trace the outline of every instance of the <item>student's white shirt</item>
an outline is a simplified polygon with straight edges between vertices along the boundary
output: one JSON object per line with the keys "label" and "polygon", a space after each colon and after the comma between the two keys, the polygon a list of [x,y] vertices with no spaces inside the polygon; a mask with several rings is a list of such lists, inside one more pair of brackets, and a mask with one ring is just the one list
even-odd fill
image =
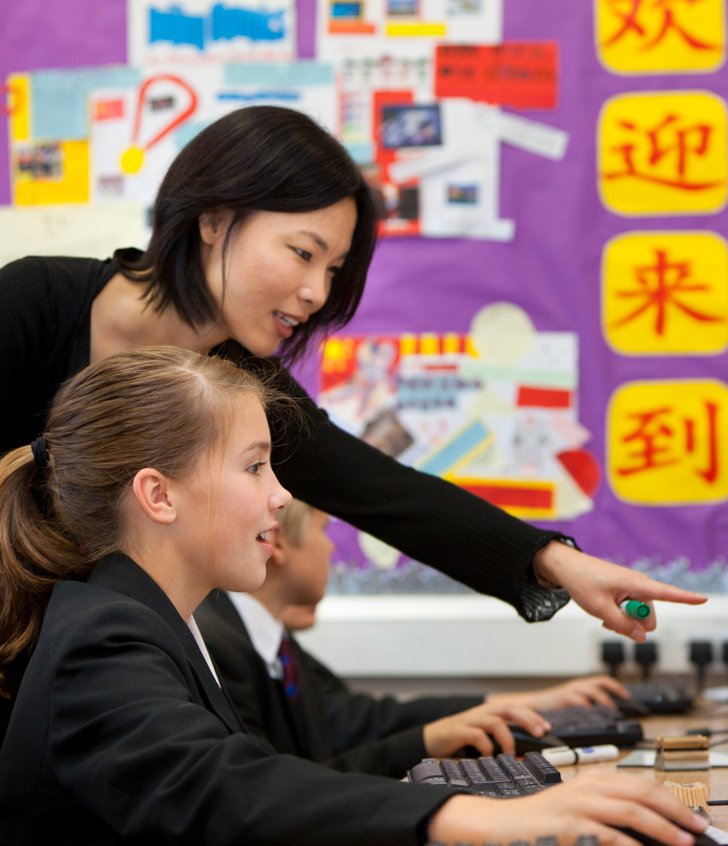
{"label": "student's white shirt", "polygon": [[276,679],[282,678],[283,673],[278,654],[284,631],[283,624],[273,616],[263,604],[248,594],[235,592],[227,592],[240,616],[248,632],[255,650],[264,662],[270,677]]}
{"label": "student's white shirt", "polygon": [[188,619],[187,624],[205,660],[208,665],[213,676],[217,682],[218,686],[220,686],[220,682],[218,677],[210,655],[198,626],[193,615]]}

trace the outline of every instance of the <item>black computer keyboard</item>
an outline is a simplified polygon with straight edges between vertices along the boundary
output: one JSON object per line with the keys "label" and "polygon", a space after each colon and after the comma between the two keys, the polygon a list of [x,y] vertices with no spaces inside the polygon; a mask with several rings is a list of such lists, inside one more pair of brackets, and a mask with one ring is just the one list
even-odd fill
{"label": "black computer keyboard", "polygon": [[550,710],[540,711],[552,725],[551,734],[558,736],[566,746],[585,746],[603,744],[613,744],[620,747],[634,745],[642,740],[644,736],[641,724],[637,720],[625,717],[619,712],[601,705],[574,706]]}
{"label": "black computer keyboard", "polygon": [[521,761],[510,755],[502,753],[495,756],[474,758],[424,759],[407,772],[409,782],[459,787],[467,792],[493,798],[509,798],[529,795],[539,792],[548,786],[560,783],[562,779],[559,771],[538,752],[527,752]]}
{"label": "black computer keyboard", "polygon": [[[677,681],[659,680],[655,679],[637,682],[628,682],[624,684],[632,695],[633,699],[648,709],[650,714],[683,714],[689,711],[693,704],[693,696],[683,683]],[[621,701],[616,702],[621,708]]]}
{"label": "black computer keyboard", "polygon": [[[560,772],[537,751],[525,753],[522,761],[503,753],[488,757],[451,759],[424,759],[409,770],[407,774],[408,781],[413,783],[456,787],[467,793],[493,798],[517,798],[537,793],[562,781]],[[658,841],[632,829],[621,829],[645,846],[662,846]],[[719,842],[708,832],[695,835],[695,846],[719,846]],[[536,846],[553,846],[551,837],[543,837],[536,840]],[[581,846],[596,846],[597,838],[588,838]]]}
{"label": "black computer keyboard", "polygon": [[[551,722],[552,728],[548,734],[538,738],[530,734],[520,727],[513,725],[508,726],[514,738],[517,754],[522,755],[530,751],[539,751],[549,747],[565,745],[570,746],[584,746],[610,744],[622,747],[635,745],[644,738],[641,724],[635,718],[628,718],[618,711],[599,705],[591,706],[573,706],[557,709],[540,711]],[[478,751],[468,746],[464,751],[464,757],[477,756]],[[494,755],[502,751],[495,743]]]}

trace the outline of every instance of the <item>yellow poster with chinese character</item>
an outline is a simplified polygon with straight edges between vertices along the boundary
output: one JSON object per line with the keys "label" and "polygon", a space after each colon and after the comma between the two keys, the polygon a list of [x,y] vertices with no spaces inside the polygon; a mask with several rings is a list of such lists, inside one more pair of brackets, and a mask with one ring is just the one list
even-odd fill
{"label": "yellow poster with chinese character", "polygon": [[597,54],[608,71],[621,74],[642,74],[688,72],[703,73],[717,71],[725,63],[725,0],[622,0],[595,0],[595,34]]}
{"label": "yellow poster with chinese character", "polygon": [[602,259],[602,327],[604,338],[615,352],[625,355],[708,355],[723,352],[728,348],[728,245],[721,236],[709,232],[631,232],[614,238],[606,244]]}
{"label": "yellow poster with chinese character", "polygon": [[601,112],[598,128],[598,186],[601,199],[608,210],[628,216],[715,213],[726,206],[728,158],[726,154],[726,105],[723,99],[707,91],[678,91],[674,92],[643,92],[619,95],[607,101]]}
{"label": "yellow poster with chinese character", "polygon": [[625,383],[613,393],[609,405],[606,433],[608,481],[617,497],[630,503],[653,506],[700,504],[725,500],[728,494],[728,388],[721,382],[711,380],[667,380]]}

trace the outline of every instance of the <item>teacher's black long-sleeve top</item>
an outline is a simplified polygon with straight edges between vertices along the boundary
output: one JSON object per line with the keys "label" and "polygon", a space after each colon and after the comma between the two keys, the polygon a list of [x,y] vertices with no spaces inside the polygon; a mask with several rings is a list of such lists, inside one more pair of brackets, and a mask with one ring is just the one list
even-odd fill
{"label": "teacher's black long-sleeve top", "polygon": [[[279,479],[294,495],[380,539],[414,559],[427,564],[478,591],[506,600],[528,621],[549,619],[567,600],[565,593],[539,589],[529,577],[533,554],[558,533],[534,528],[450,483],[402,465],[334,425],[284,369],[278,378],[285,390],[301,399],[308,423],[293,437],[287,431],[287,446],[276,445],[272,459]],[[67,378],[90,362],[90,313],[93,300],[119,268],[118,258],[100,260],[62,257],[30,257],[13,262],[0,269],[0,453],[31,441],[42,431],[48,407],[57,388]],[[242,366],[251,358],[237,348]]]}

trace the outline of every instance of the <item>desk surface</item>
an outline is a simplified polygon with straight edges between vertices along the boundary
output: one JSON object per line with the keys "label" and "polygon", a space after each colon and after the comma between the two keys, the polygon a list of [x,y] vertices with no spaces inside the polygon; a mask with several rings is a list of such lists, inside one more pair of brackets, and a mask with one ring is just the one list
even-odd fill
{"label": "desk surface", "polygon": [[[715,748],[728,753],[728,706],[709,703],[698,703],[689,716],[671,717],[650,717],[642,720],[645,738],[650,739],[660,736],[685,734],[687,730],[703,727],[708,727],[715,731],[726,729],[726,734],[711,739],[717,743],[725,739],[726,744]],[[618,771],[632,773],[655,779],[659,782],[672,781],[685,784],[696,783],[707,784],[709,791],[709,798],[713,800],[728,800],[728,767],[713,767],[703,770],[663,771],[647,768],[623,768]],[[617,771],[618,761],[563,767],[558,767],[565,780],[581,772],[597,767]],[[710,806],[709,811],[713,825],[728,832],[728,806]],[[632,750],[624,750],[621,757],[625,756]]]}

